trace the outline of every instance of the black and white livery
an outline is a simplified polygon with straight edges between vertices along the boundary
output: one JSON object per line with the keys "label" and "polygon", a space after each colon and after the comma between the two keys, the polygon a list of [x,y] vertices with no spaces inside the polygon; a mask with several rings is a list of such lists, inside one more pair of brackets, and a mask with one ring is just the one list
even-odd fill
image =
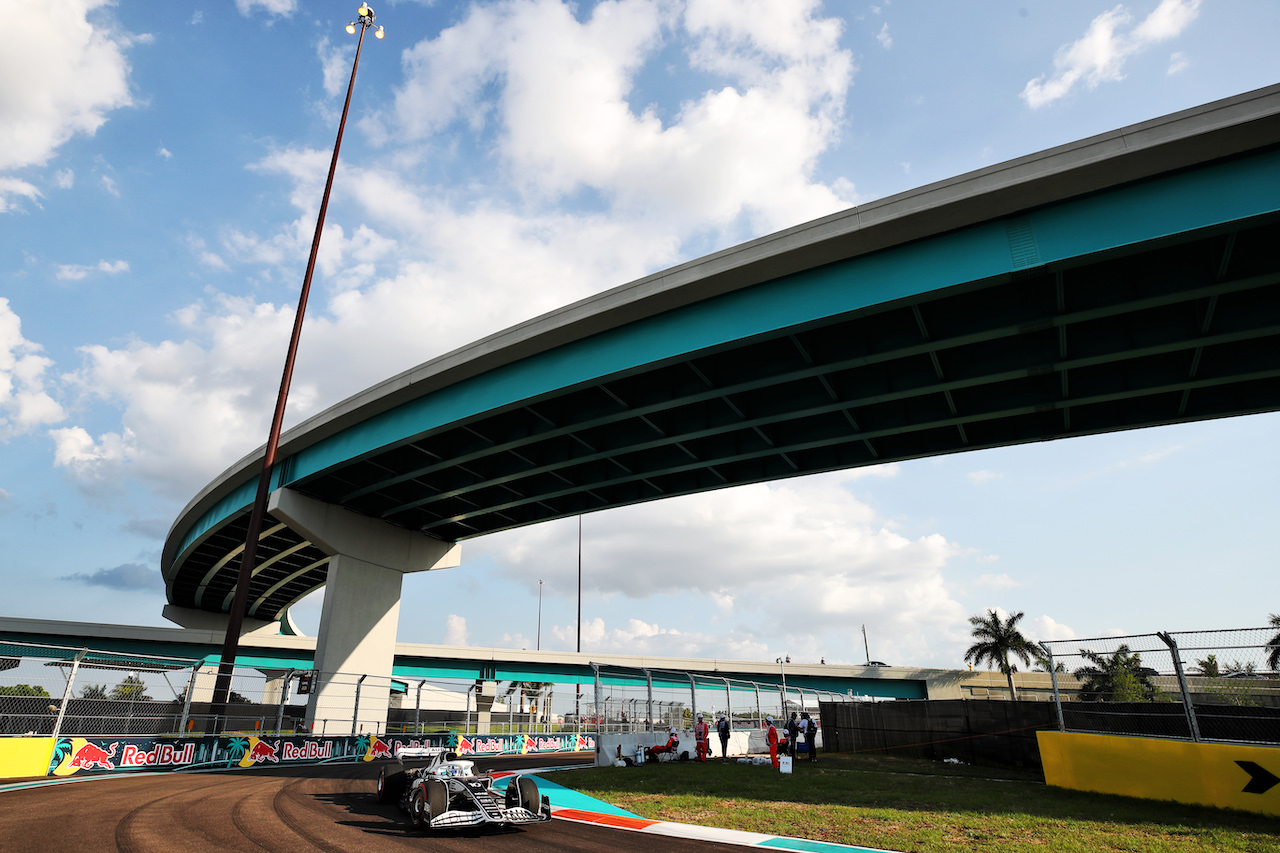
{"label": "black and white livery", "polygon": [[[474,774],[474,762],[457,758],[456,754],[441,747],[397,748],[396,753],[397,766],[381,768],[378,780],[377,794],[379,802],[395,802],[408,813],[412,826],[417,829],[449,829],[471,827],[485,824],[514,825],[548,821],[551,817],[549,797],[540,797],[535,779],[519,775],[510,778],[505,790],[496,789],[492,776]],[[405,761],[426,760],[425,765],[408,767]]]}

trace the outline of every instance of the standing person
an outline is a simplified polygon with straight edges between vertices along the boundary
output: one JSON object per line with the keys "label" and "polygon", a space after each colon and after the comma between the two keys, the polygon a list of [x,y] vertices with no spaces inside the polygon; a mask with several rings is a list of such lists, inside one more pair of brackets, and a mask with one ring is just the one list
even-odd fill
{"label": "standing person", "polygon": [[771,764],[775,769],[779,769],[778,752],[778,736],[772,716],[766,716],[767,729],[766,730],[766,739],[769,747]]}
{"label": "standing person", "polygon": [[817,724],[806,712],[802,716],[802,722],[808,753],[808,760],[814,763],[817,759],[817,748],[816,744]]}
{"label": "standing person", "polygon": [[708,746],[709,728],[703,718],[700,714],[694,727],[696,746],[696,760],[704,763],[709,752]]}
{"label": "standing person", "polygon": [[785,725],[785,729],[787,736],[787,754],[793,758],[796,756],[799,730],[799,724],[797,720],[797,713],[793,711],[790,716]]}
{"label": "standing person", "polygon": [[731,727],[729,721],[722,713],[719,718],[716,726],[720,741],[722,745],[722,762],[727,760],[727,750],[731,732]]}

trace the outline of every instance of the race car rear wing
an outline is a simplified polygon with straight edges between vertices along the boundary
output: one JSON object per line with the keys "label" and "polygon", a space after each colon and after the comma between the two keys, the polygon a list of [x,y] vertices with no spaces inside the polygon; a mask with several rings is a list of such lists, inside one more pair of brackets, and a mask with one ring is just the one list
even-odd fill
{"label": "race car rear wing", "polygon": [[402,763],[407,759],[431,759],[433,763],[441,759],[448,760],[451,751],[446,747],[408,747],[397,744],[395,751],[395,758]]}

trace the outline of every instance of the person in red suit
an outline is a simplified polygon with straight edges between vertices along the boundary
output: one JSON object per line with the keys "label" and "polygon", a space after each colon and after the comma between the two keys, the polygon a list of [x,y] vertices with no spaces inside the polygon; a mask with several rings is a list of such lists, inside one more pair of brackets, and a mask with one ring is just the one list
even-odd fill
{"label": "person in red suit", "polygon": [[771,716],[767,716],[766,719],[767,726],[766,737],[768,743],[771,763],[774,768],[779,768],[778,753],[778,734]]}
{"label": "person in red suit", "polygon": [[670,754],[674,757],[680,741],[676,729],[671,728],[669,732],[669,739],[665,745],[651,747],[646,750],[646,758],[651,761],[656,760],[658,755],[665,754]]}
{"label": "person in red suit", "polygon": [[699,715],[695,724],[694,729],[696,745],[696,761],[705,762],[708,754],[708,747],[709,729],[708,725],[704,722],[703,717]]}

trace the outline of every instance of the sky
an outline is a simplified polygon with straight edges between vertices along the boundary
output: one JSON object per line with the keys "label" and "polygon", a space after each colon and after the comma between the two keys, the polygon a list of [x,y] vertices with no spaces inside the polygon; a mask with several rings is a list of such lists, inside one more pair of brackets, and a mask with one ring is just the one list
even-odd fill
{"label": "sky", "polygon": [[[745,240],[976,169],[1280,81],[1280,5],[1273,0],[989,3],[658,0],[433,3],[383,1],[374,8],[387,37],[365,41],[286,416],[287,427],[410,367],[531,317]],[[0,3],[0,307],[0,616],[165,626],[159,552],[177,513],[209,480],[264,442],[357,40],[343,29],[359,3],[288,0]],[[582,652],[817,662],[962,667],[973,614],[1020,612],[1032,640],[1263,625],[1278,610],[1275,519],[1280,516],[1280,416],[1269,414],[984,451],[750,486],[587,515],[581,519]],[[570,518],[464,542],[462,566],[405,578],[400,641],[573,651],[578,643],[579,521]],[[317,630],[319,593],[293,607],[304,632]]]}

